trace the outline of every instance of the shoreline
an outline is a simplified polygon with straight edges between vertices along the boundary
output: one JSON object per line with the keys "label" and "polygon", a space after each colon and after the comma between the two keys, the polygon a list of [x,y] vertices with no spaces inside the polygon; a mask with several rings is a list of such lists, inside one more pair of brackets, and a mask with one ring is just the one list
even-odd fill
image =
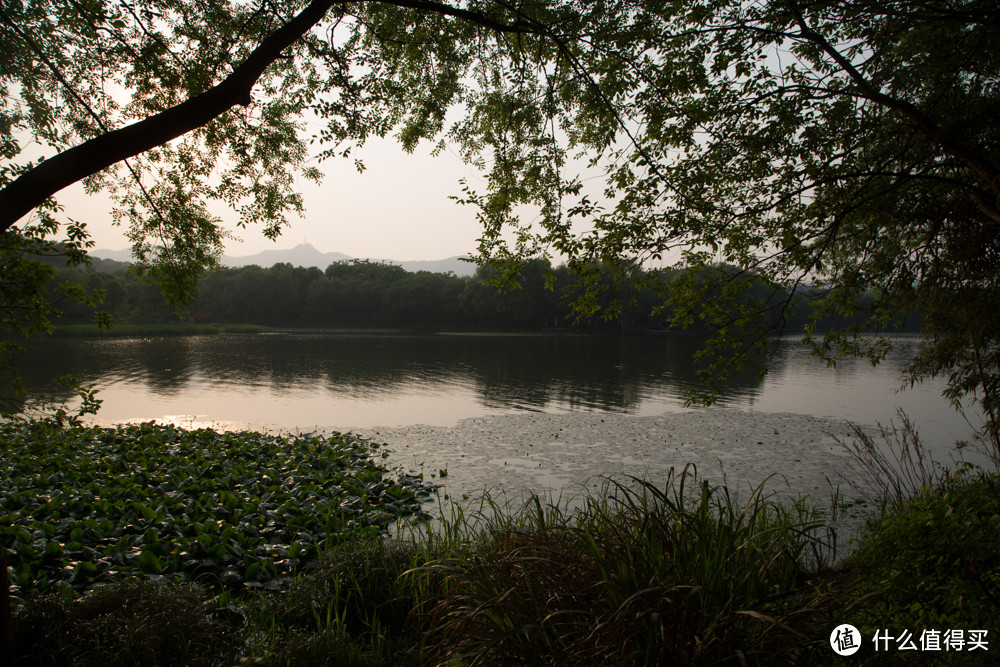
{"label": "shoreline", "polygon": [[[608,478],[626,483],[634,476],[662,487],[672,468],[677,475],[688,465],[694,465],[699,480],[723,486],[744,503],[762,481],[764,495],[780,502],[804,498],[837,537],[837,554],[846,555],[875,507],[871,496],[851,485],[851,456],[837,440],[852,441],[850,425],[844,420],[787,413],[769,413],[714,407],[644,416],[598,413],[543,414],[535,413],[468,418],[451,427],[412,426],[353,429],[349,432],[386,445],[389,455],[383,462],[441,485],[440,493],[445,505],[456,503],[468,512],[482,509],[483,495],[518,508],[532,493],[549,502],[572,508],[587,494],[599,493]],[[832,515],[834,497],[838,500],[837,517]]]}

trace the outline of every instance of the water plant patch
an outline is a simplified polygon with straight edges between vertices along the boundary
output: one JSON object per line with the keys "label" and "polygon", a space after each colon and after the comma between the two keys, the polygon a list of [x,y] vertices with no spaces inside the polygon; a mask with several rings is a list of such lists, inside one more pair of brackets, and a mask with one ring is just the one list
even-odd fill
{"label": "water plant patch", "polygon": [[435,488],[418,477],[382,465],[386,453],[378,444],[350,434],[283,436],[251,432],[221,432],[210,429],[187,430],[154,422],[113,427],[60,427],[48,421],[14,421],[0,424],[0,546],[6,549],[14,590],[22,595],[59,590],[78,592],[118,576],[141,574],[195,581],[214,589],[275,586],[286,580],[325,545],[360,532],[380,533],[397,521],[426,518],[421,506]]}

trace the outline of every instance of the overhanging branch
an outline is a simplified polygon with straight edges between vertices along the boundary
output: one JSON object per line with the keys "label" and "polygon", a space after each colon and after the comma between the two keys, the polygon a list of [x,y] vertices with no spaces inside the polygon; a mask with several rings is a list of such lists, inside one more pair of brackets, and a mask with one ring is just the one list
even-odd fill
{"label": "overhanging branch", "polygon": [[[877,88],[828,40],[809,26],[796,3],[792,1],[788,5],[799,27],[801,38],[812,42],[831,58],[852,81],[862,95],[875,103],[903,114],[907,117],[932,141],[946,153],[961,161],[974,173],[984,180],[987,188],[1000,198],[1000,169],[981,153],[957,139],[911,102],[888,95]],[[1000,222],[1000,212],[995,204],[976,197],[970,197],[979,207],[982,212],[995,222]]]}
{"label": "overhanging branch", "polygon": [[[245,106],[251,103],[251,91],[268,66],[280,57],[285,50],[321,21],[328,11],[336,4],[347,4],[364,0],[313,0],[297,15],[262,41],[232,73],[215,86],[175,106],[132,124],[103,134],[59,153],[26,172],[0,190],[0,232],[10,229],[15,223],[62,189],[117,163],[164,144],[204,125],[236,106]],[[391,0],[385,4],[432,12],[468,21],[499,32],[522,32],[535,31],[521,22],[507,24],[476,12],[427,0]],[[0,20],[12,25],[10,17],[0,7]]]}
{"label": "overhanging branch", "polygon": [[166,143],[206,124],[235,106],[250,104],[252,88],[268,66],[289,46],[320,21],[333,4],[335,0],[313,0],[302,12],[262,41],[246,60],[216,86],[171,108],[135,123],[106,133],[57,154],[24,174],[0,191],[0,231],[6,230],[48,198],[64,188],[121,161]]}

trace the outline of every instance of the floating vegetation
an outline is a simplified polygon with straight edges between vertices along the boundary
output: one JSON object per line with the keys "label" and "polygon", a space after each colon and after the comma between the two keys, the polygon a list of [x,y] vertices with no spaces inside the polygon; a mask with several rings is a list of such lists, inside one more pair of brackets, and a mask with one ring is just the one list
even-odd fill
{"label": "floating vegetation", "polygon": [[16,421],[0,424],[0,547],[5,548],[15,590],[25,594],[88,589],[97,583],[135,574],[192,581],[218,590],[276,586],[286,581],[323,546],[360,533],[378,534],[398,520],[426,518],[420,504],[435,488],[417,477],[389,470],[379,462],[386,456],[378,444],[348,434],[280,436],[251,432],[220,432],[209,429],[190,430],[152,423],[114,427],[59,427],[48,421]]}

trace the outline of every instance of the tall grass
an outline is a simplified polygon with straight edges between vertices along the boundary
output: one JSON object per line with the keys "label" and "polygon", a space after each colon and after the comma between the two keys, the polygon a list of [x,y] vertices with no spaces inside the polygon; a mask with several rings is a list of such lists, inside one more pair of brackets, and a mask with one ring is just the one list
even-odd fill
{"label": "tall grass", "polygon": [[713,488],[687,468],[660,488],[646,481],[608,482],[601,494],[590,498],[572,514],[534,498],[516,515],[488,525],[478,538],[445,557],[434,559],[408,573],[424,593],[417,608],[423,633],[422,654],[433,663],[504,664],[530,657],[534,664],[685,664],[727,662],[755,664],[797,659],[821,646],[832,596],[808,584],[810,574],[803,566],[805,554],[818,546],[819,523],[801,502],[785,508],[764,496],[762,484],[746,503],[738,503],[725,488]]}
{"label": "tall grass", "polygon": [[876,438],[862,427],[856,424],[849,424],[854,438],[850,443],[837,439],[851,456],[851,468],[854,475],[852,485],[860,492],[881,505],[882,512],[898,510],[907,500],[932,487],[941,480],[944,470],[942,466],[933,459],[921,442],[916,428],[904,411],[898,410],[897,415],[899,423],[891,422],[889,427],[878,424],[880,438]]}
{"label": "tall grass", "polygon": [[417,551],[412,543],[385,540],[373,537],[361,537],[341,543],[327,551],[305,576],[299,577],[285,589],[267,594],[250,606],[250,626],[258,629],[249,639],[246,651],[255,657],[254,664],[273,665],[328,664],[335,665],[376,665],[403,662],[406,652],[417,640],[409,617],[415,603],[414,594],[400,575],[416,563]]}

